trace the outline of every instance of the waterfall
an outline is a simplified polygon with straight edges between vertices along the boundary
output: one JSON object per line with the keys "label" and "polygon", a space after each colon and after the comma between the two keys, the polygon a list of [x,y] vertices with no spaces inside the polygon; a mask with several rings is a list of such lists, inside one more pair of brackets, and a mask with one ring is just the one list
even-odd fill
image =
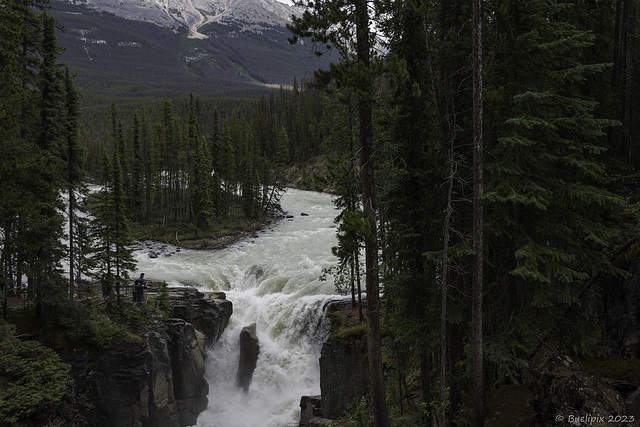
{"label": "waterfall", "polygon": [[[219,342],[209,351],[206,376],[210,386],[208,409],[198,417],[198,427],[280,427],[298,424],[300,396],[319,394],[319,352],[326,330],[322,324],[322,311],[328,302],[337,298],[332,280],[319,281],[322,270],[338,262],[330,250],[336,243],[334,219],[336,213],[330,195],[289,189],[282,200],[283,209],[291,216],[258,233],[258,237],[248,238],[225,249],[213,251],[192,251],[166,247],[163,255],[152,259],[145,250],[137,251],[138,269],[150,278],[210,290],[224,291],[235,307],[230,322]],[[239,336],[241,328],[256,322],[260,353],[250,388],[246,394],[235,385],[239,356]]]}

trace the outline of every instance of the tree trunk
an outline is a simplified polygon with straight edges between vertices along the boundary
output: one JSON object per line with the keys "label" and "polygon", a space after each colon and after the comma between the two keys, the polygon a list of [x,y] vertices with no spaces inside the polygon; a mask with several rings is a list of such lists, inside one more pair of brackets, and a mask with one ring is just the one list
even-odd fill
{"label": "tree trunk", "polygon": [[440,423],[445,426],[448,425],[446,417],[446,407],[445,403],[447,399],[446,392],[447,330],[447,306],[448,292],[449,270],[449,252],[451,221],[453,214],[453,198],[454,176],[455,172],[454,163],[454,139],[452,138],[448,157],[449,169],[447,200],[444,222],[443,238],[444,242],[442,262],[441,304],[440,335],[441,344],[440,353],[440,397],[441,403]]}
{"label": "tree trunk", "polygon": [[[373,148],[372,106],[371,96],[373,89],[370,75],[365,75],[365,99],[359,99],[358,107],[361,147],[361,163],[363,206],[363,215],[369,225],[369,233],[365,240],[365,255],[367,303],[367,336],[372,402],[375,427],[389,427],[385,396],[385,386],[383,376],[380,331],[380,306],[376,208],[373,158],[372,160]],[[364,69],[365,73],[369,73],[370,61],[369,30],[369,19],[366,0],[360,0],[356,2],[357,54],[358,60]]]}
{"label": "tree trunk", "polygon": [[75,226],[75,196],[72,184],[69,187],[69,297],[70,301],[74,301],[74,291],[75,277],[74,275],[75,253],[74,226]]}
{"label": "tree trunk", "polygon": [[482,200],[483,192],[483,129],[482,122],[483,118],[482,71],[483,66],[482,45],[482,17],[481,0],[473,0],[473,142],[474,166],[473,230],[473,248],[474,252],[472,290],[472,342],[474,427],[484,426],[484,389],[483,356],[483,317],[482,312],[483,294],[483,204]]}

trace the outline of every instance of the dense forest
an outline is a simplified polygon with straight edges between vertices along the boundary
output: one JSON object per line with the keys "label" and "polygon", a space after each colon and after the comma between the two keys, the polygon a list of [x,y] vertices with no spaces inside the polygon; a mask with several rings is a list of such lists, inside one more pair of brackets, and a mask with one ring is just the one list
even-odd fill
{"label": "dense forest", "polygon": [[[9,0],[0,7],[0,200],[1,267],[4,292],[25,276],[37,317],[54,316],[59,305],[77,297],[77,280],[125,281],[133,268],[130,227],[182,226],[204,234],[230,218],[259,222],[275,212],[287,181],[286,168],[322,160],[330,171],[314,180],[333,192],[339,209],[336,281],[347,293],[366,286],[368,308],[366,316],[373,425],[483,425],[486,392],[502,385],[523,382],[542,347],[579,358],[606,358],[612,354],[601,340],[605,280],[627,277],[626,264],[638,248],[637,170],[640,165],[636,31],[639,13],[633,0],[420,1],[297,1],[307,12],[292,20],[292,43],[301,37],[313,39],[315,53],[338,52],[341,61],[309,81],[251,100],[210,100],[187,94],[182,99],[146,100],[133,107],[117,99],[83,117],[80,96],[71,71],[60,63],[54,24],[45,2]],[[420,406],[412,408],[412,419],[389,408],[382,372],[390,357],[400,377],[415,376],[420,384]],[[77,215],[89,181],[102,186],[85,204],[91,208],[93,220]],[[385,303],[384,317],[374,307]],[[383,358],[382,342],[391,354]],[[0,410],[0,417],[17,416]]]}

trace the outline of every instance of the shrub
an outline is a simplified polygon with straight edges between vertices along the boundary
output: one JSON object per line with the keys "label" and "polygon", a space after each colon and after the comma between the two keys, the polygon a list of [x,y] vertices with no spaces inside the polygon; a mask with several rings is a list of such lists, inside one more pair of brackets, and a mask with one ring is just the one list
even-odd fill
{"label": "shrub", "polygon": [[0,423],[11,424],[44,411],[60,401],[68,384],[67,374],[70,368],[67,364],[63,363],[57,353],[35,341],[29,341],[23,342],[13,337],[15,326],[0,321]]}

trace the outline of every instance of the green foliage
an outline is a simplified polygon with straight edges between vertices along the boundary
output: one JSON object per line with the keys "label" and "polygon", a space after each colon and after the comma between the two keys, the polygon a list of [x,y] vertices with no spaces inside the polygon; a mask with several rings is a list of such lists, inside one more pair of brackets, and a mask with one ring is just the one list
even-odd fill
{"label": "green foliage", "polygon": [[69,366],[61,361],[59,356],[51,349],[45,347],[35,341],[29,341],[23,342],[12,337],[16,328],[0,320],[0,423],[15,423],[31,416],[36,416],[60,401],[68,386],[67,377]]}
{"label": "green foliage", "polygon": [[[160,288],[157,296],[150,301],[153,309],[162,313],[164,317],[172,317],[172,308],[170,302],[168,290],[168,286],[166,282],[162,282],[159,286]],[[154,287],[159,285],[154,284]]]}
{"label": "green foliage", "polygon": [[[494,283],[488,295],[511,295],[519,317],[510,323],[510,331],[493,324],[496,336],[512,335],[512,340],[528,347],[517,350],[501,339],[488,340],[496,344],[502,341],[502,351],[490,346],[490,354],[503,374],[509,377],[523,365],[514,354],[526,353],[540,343],[532,337],[554,337],[561,342],[573,342],[578,332],[583,340],[588,338],[581,326],[592,322],[582,315],[566,320],[571,311],[587,313],[597,300],[589,282],[595,272],[614,272],[606,255],[618,232],[604,220],[610,212],[621,207],[625,201],[606,190],[602,156],[606,148],[602,139],[606,127],[616,125],[613,121],[596,117],[597,103],[585,95],[585,85],[606,68],[605,64],[590,64],[582,52],[594,43],[594,35],[575,26],[568,12],[574,5],[562,1],[532,0],[520,4],[524,11],[513,25],[517,31],[509,35],[517,49],[513,54],[500,56],[492,66],[489,81],[505,83],[503,95],[498,104],[489,103],[495,122],[490,152],[494,160],[488,163],[486,173],[488,180],[485,200],[488,208],[487,229],[496,243],[489,243],[490,258],[497,260],[489,274]],[[492,314],[494,319],[512,315],[512,305],[497,305]]]}
{"label": "green foliage", "polygon": [[60,323],[65,329],[65,337],[73,342],[99,350],[106,350],[141,343],[140,337],[130,332],[129,328],[148,323],[148,315],[146,311],[134,305],[122,305],[113,312],[104,312],[100,308],[87,303],[76,307],[73,317],[64,318],[60,319]]}
{"label": "green foliage", "polygon": [[[0,233],[3,237],[1,258],[2,276],[12,281],[21,282],[23,274],[28,277],[38,316],[44,317],[48,308],[53,306],[65,297],[62,282],[62,260],[67,257],[63,241],[64,213],[68,212],[61,196],[63,192],[79,189],[79,181],[82,177],[82,151],[77,142],[78,94],[68,71],[58,62],[61,51],[56,40],[56,22],[48,12],[48,1],[9,1],[2,4],[0,34],[2,42],[0,68],[0,156],[0,174],[3,184],[0,196],[3,202],[0,212]],[[74,200],[70,198],[69,205],[73,206]]]}
{"label": "green foliage", "polygon": [[355,398],[353,402],[348,405],[345,413],[348,424],[349,427],[368,427],[373,425],[373,414],[371,406],[371,399],[369,395],[358,398]]}

